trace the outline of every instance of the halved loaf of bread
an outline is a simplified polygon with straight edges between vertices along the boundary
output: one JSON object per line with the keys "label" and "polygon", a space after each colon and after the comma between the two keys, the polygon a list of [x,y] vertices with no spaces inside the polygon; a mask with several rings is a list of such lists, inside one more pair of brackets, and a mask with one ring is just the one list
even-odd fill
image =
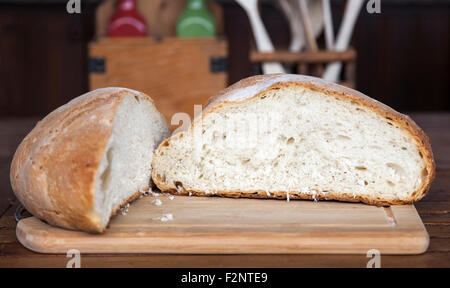
{"label": "halved loaf of bread", "polygon": [[155,153],[152,175],[154,182],[161,190],[182,194],[237,197],[331,200],[361,202],[377,205],[406,204],[419,200],[426,194],[433,179],[435,166],[429,140],[422,130],[408,117],[356,91],[312,77],[279,74],[253,77],[238,82],[211,99],[201,116],[196,118],[188,130],[176,134],[162,142]]}
{"label": "halved loaf of bread", "polygon": [[124,205],[148,190],[151,173],[151,163],[155,149],[169,134],[168,126],[162,115],[158,112],[149,96],[132,90],[121,88],[105,88],[86,93],[55,110],[38,123],[19,145],[12,162],[10,176],[13,189],[17,197],[33,215],[51,224],[67,228],[96,232],[104,231],[111,217]]}

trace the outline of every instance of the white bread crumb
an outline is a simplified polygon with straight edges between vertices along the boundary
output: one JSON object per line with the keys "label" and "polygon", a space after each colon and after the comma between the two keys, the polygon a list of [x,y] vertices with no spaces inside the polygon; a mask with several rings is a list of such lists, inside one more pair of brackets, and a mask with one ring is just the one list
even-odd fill
{"label": "white bread crumb", "polygon": [[125,206],[120,209],[120,214],[124,216],[128,214],[128,212],[130,205],[128,202]]}
{"label": "white bread crumb", "polygon": [[171,213],[168,213],[164,214],[162,215],[164,216],[153,218],[153,220],[158,220],[162,222],[172,221],[173,219],[173,215]]}
{"label": "white bread crumb", "polygon": [[159,197],[160,195],[160,193],[155,193],[157,192],[150,191],[150,195],[154,196],[155,197]]}

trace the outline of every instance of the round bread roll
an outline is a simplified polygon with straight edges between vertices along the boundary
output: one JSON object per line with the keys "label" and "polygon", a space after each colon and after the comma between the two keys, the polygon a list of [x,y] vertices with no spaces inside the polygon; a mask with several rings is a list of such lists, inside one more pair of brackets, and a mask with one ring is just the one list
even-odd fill
{"label": "round bread roll", "polygon": [[169,134],[168,126],[163,116],[157,111],[151,98],[143,93],[123,88],[105,88],[93,91],[78,97],[49,114],[26,136],[17,149],[13,159],[10,174],[11,183],[16,196],[30,213],[50,224],[66,228],[98,233],[105,231],[111,217],[122,207],[149,189],[151,174],[151,164],[154,150]]}

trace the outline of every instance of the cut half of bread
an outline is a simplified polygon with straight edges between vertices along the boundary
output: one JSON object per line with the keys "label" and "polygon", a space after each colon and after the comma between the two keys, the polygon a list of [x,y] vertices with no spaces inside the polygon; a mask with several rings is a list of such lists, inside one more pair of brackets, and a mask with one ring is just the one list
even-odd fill
{"label": "cut half of bread", "polygon": [[20,144],[13,158],[10,175],[13,190],[18,198],[33,215],[51,224],[71,229],[77,229],[92,232],[103,232],[112,216],[124,205],[148,190],[151,177],[151,163],[155,149],[169,134],[168,126],[162,115],[158,112],[149,96],[132,90],[121,88],[106,88],[93,91],[76,98],[52,112],[36,125]]}
{"label": "cut half of bread", "polygon": [[420,200],[426,193],[434,176],[435,165],[428,137],[410,118],[354,90],[308,76],[275,74],[248,78],[233,85],[212,98],[200,117],[196,118],[188,130],[176,134],[162,142],[155,153],[152,175],[154,182],[161,190],[187,195],[191,195],[265,198],[331,200],[359,202],[376,205],[407,204]]}

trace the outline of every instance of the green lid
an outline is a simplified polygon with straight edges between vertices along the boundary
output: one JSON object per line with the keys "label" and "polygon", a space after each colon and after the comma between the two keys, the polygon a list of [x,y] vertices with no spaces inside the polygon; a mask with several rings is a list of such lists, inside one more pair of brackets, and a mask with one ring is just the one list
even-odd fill
{"label": "green lid", "polygon": [[177,26],[177,37],[212,37],[216,35],[216,26],[214,18],[212,14],[208,10],[205,5],[204,0],[188,0],[186,8],[181,14],[178,19]]}

